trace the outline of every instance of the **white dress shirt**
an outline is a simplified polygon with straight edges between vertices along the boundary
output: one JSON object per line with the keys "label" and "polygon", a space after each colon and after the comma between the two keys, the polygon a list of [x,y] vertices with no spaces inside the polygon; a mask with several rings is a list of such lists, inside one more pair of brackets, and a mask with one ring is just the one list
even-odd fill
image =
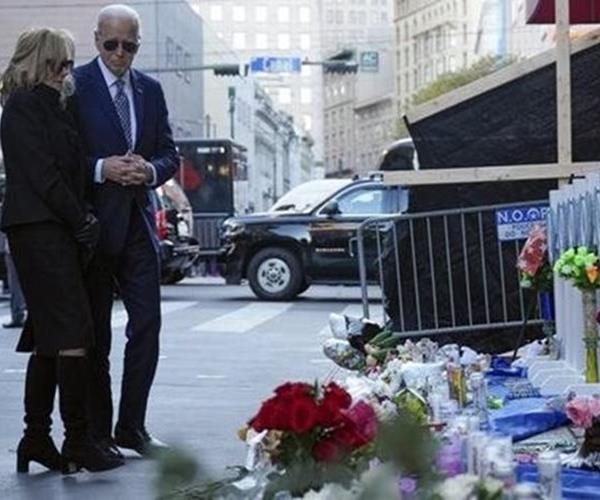
{"label": "white dress shirt", "polygon": [[[128,69],[124,76],[120,78],[124,83],[124,91],[129,101],[131,132],[131,144],[134,149],[136,144],[137,122],[135,111],[133,90],[131,82],[130,72]],[[111,72],[111,71],[99,57],[96,59],[113,101],[117,93],[117,87],[116,83],[119,78]],[[96,162],[94,174],[94,181],[97,183],[103,183],[105,180],[102,174],[102,168],[104,159],[100,159]],[[146,163],[151,167],[152,173],[152,178],[148,185],[154,184],[156,179],[156,172],[154,167],[150,162]]]}

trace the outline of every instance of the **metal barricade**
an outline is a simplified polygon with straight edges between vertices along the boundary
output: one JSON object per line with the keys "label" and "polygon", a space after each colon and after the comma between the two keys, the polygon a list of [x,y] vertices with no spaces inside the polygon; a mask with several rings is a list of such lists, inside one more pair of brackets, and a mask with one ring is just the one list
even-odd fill
{"label": "metal barricade", "polygon": [[199,243],[200,255],[216,255],[220,247],[220,232],[223,221],[231,215],[227,213],[194,213],[193,216],[194,223],[193,234]]}
{"label": "metal barricade", "polygon": [[516,263],[524,240],[500,241],[496,226],[496,210],[537,205],[546,201],[531,201],[518,203],[371,218],[363,222],[357,230],[359,267],[364,317],[370,317],[370,307],[377,301],[369,297],[369,284],[374,282],[379,285],[385,321],[400,336],[414,336],[473,332],[523,326],[526,316],[530,325],[542,324],[539,314],[539,297],[524,292],[520,285]]}

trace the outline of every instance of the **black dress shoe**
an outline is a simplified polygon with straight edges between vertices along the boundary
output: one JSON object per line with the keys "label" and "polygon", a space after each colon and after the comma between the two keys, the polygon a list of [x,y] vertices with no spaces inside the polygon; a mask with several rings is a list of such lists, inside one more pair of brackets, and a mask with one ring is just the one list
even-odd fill
{"label": "black dress shoe", "polygon": [[21,320],[22,321],[16,320],[12,320],[8,323],[6,323],[2,324],[3,328],[8,328],[6,329],[15,328],[23,328],[25,324],[25,322]]}
{"label": "black dress shoe", "polygon": [[143,456],[148,457],[153,456],[168,449],[168,445],[153,437],[144,429],[140,431],[136,430],[121,430],[117,429],[115,432],[115,444],[121,448],[131,449]]}
{"label": "black dress shoe", "polygon": [[110,437],[98,440],[97,444],[105,454],[112,458],[120,460],[124,460],[124,456],[118,448],[114,440]]}

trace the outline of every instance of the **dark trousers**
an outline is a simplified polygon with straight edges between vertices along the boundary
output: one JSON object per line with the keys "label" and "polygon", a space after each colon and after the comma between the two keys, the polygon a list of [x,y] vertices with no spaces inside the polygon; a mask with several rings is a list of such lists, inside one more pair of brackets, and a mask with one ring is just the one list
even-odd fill
{"label": "dark trousers", "polygon": [[111,435],[113,415],[109,356],[111,347],[111,314],[115,282],[128,315],[126,330],[127,341],[125,351],[120,403],[117,425],[120,429],[140,430],[144,427],[147,403],[159,356],[159,333],[161,321],[160,309],[159,258],[150,239],[149,231],[138,208],[133,206],[125,248],[118,256],[98,255],[92,266],[88,282],[95,327],[96,345],[90,353],[90,416],[93,434],[98,438],[104,438]]}

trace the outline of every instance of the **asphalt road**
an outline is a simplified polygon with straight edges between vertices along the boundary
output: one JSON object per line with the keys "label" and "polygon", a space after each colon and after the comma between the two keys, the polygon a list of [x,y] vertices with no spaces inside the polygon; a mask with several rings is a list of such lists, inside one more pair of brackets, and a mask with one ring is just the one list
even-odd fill
{"label": "asphalt road", "polygon": [[[328,335],[327,319],[330,312],[342,312],[357,316],[361,315],[360,292],[357,288],[335,287],[313,287],[295,302],[271,303],[257,301],[248,287],[231,287],[222,285],[219,280],[199,278],[163,288],[163,323],[161,346],[161,358],[150,401],[147,424],[149,431],[166,442],[184,447],[216,477],[222,475],[227,465],[245,464],[245,447],[237,438],[237,431],[278,384],[287,380],[311,381],[341,374],[321,353],[321,342]],[[18,331],[0,329],[0,499],[150,499],[154,497],[155,464],[130,454],[125,467],[100,474],[83,473],[68,477],[34,468],[35,475],[23,476],[15,474],[16,447],[22,431],[22,399],[24,372],[27,356],[14,352]],[[117,302],[113,314],[113,346],[112,357],[114,396],[118,398],[126,317],[121,304]],[[55,409],[54,440],[60,445],[62,432],[58,413]],[[6,320],[8,303],[0,301],[0,324]]]}

